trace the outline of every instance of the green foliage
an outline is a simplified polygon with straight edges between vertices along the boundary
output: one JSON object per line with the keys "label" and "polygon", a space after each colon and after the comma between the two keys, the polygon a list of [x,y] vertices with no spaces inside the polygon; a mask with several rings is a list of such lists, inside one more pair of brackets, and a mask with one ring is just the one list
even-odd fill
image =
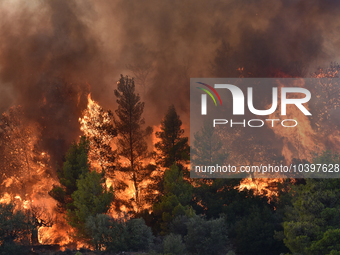
{"label": "green foliage", "polygon": [[140,101],[140,96],[135,93],[135,85],[133,79],[121,76],[114,94],[117,98],[118,108],[115,112],[117,117],[114,120],[118,135],[118,144],[117,154],[118,158],[126,160],[129,164],[125,165],[118,163],[117,166],[117,170],[127,173],[128,178],[134,185],[134,197],[133,201],[138,212],[143,203],[141,195],[142,182],[149,178],[156,167],[150,164],[147,165],[143,162],[151,158],[152,154],[148,150],[146,139],[152,132],[152,128],[148,127],[142,130],[142,126],[146,123],[142,116],[144,108],[144,103]]}
{"label": "green foliage", "polygon": [[315,242],[313,242],[309,250],[314,254],[323,254],[323,252],[328,251],[335,253],[335,252],[340,253],[340,229],[329,229],[324,232],[324,233],[321,239]]}
{"label": "green foliage", "polygon": [[84,228],[85,223],[88,217],[93,216],[107,212],[114,197],[112,186],[109,190],[106,188],[104,175],[93,171],[87,173],[83,176],[79,177],[81,178],[77,180],[77,185],[78,189],[72,194],[74,210],[68,209],[67,212],[67,220],[70,225],[78,230],[78,236],[84,237],[91,238],[91,236],[86,236],[86,232]]}
{"label": "green foliage", "polygon": [[7,204],[0,203],[0,244],[1,242],[0,251],[3,254],[21,254],[17,251],[23,251],[23,249],[16,244],[26,241],[26,245],[30,239],[35,228],[33,220],[29,215],[19,210],[15,210],[15,204],[11,203]]}
{"label": "green foliage", "polygon": [[205,180],[199,179],[196,183],[194,191],[195,202],[194,207],[195,211],[199,214],[205,214],[209,218],[217,218],[221,213],[225,213],[229,212],[229,218],[235,210],[237,210],[230,220],[236,220],[234,216],[235,214],[242,213],[242,209],[238,210],[239,206],[244,207],[239,203],[245,200],[253,195],[246,190],[240,191],[236,188],[240,185],[241,179],[214,179],[207,183]]}
{"label": "green foliage", "polygon": [[202,217],[198,216],[195,216],[188,221],[187,225],[188,229],[188,233],[185,238],[185,242],[188,252],[189,250],[192,254],[203,255],[207,255],[211,254],[213,255],[224,254],[228,251],[228,246],[227,227],[223,218],[214,219],[210,220],[206,220]]}
{"label": "green foliage", "polygon": [[61,170],[58,170],[58,176],[61,186],[54,186],[52,190],[49,193],[54,199],[58,201],[58,206],[62,211],[66,211],[66,209],[71,209],[70,206],[72,206],[73,200],[71,196],[77,189],[77,181],[81,175],[86,175],[89,171],[89,166],[87,154],[89,150],[89,141],[83,136],[80,140],[79,144],[75,143],[72,144],[65,158],[65,161]]}
{"label": "green foliage", "polygon": [[52,188],[49,194],[58,201],[59,208],[66,211],[66,217],[68,224],[76,229],[77,236],[89,241],[92,237],[86,234],[85,223],[90,216],[94,217],[98,214],[106,213],[107,212],[114,197],[112,188],[107,189],[105,183],[104,172],[98,173],[95,171],[90,172],[88,159],[89,145],[89,140],[82,136],[79,143],[72,144],[66,156],[62,171],[59,171],[58,175],[61,186]]}
{"label": "green foliage", "polygon": [[163,250],[165,254],[177,255],[181,255],[185,254],[185,250],[186,248],[184,244],[183,243],[181,235],[176,235],[172,233],[171,233],[165,237],[163,243]]}
{"label": "green foliage", "polygon": [[183,164],[188,162],[190,153],[190,149],[188,143],[188,137],[182,137],[184,131],[181,127],[182,123],[179,116],[176,111],[174,105],[171,105],[169,108],[167,113],[161,123],[161,131],[156,133],[156,137],[161,140],[155,144],[155,148],[158,150],[157,163],[163,167],[167,168],[171,167],[174,163],[179,164]]}
{"label": "green foliage", "polygon": [[241,191],[238,189],[241,179],[213,179],[210,183],[204,180],[197,181],[194,191],[195,203],[194,208],[198,214],[205,214],[208,218],[218,218],[221,213],[225,215],[229,230],[229,238],[235,245],[235,249],[236,253],[245,254],[276,254],[279,252],[286,252],[283,242],[274,239],[275,230],[278,231],[282,229],[280,225],[282,217],[278,217],[276,213],[266,197],[255,196],[252,191],[245,189]]}
{"label": "green foliage", "polygon": [[153,241],[153,236],[150,227],[146,226],[145,221],[141,218],[137,218],[139,219],[133,219],[129,220],[126,224],[127,232],[127,237],[128,235],[127,242],[128,248],[130,251],[134,251],[147,250],[149,249]]}
{"label": "green foliage", "polygon": [[128,249],[127,244],[127,232],[125,224],[122,222],[117,221],[107,215],[103,214],[97,214],[95,217],[93,216],[88,217],[85,224],[85,229],[88,236],[91,236],[91,243],[98,251],[104,248],[108,251],[112,251],[115,252],[124,251]]}
{"label": "green foliage", "polygon": [[124,251],[135,251],[135,252],[144,250],[145,251],[149,249],[153,241],[153,236],[151,230],[145,223],[143,219],[133,219],[126,222],[116,220],[106,215],[99,214],[94,217],[92,216],[88,217],[85,226],[86,231],[88,235],[92,237],[91,241],[95,248],[99,250],[104,248],[107,251],[119,252]]}
{"label": "green foliage", "polygon": [[187,224],[190,218],[191,217],[189,217],[185,215],[179,215],[172,220],[169,225],[169,232],[177,235],[181,235],[182,239],[183,238],[187,235]]}
{"label": "green foliage", "polygon": [[[338,230],[340,230],[340,181],[337,179],[306,179],[306,185],[301,185],[294,190],[293,202],[293,206],[286,209],[286,219],[284,223],[285,245],[293,252],[297,252],[303,254],[327,254],[333,250],[340,251],[338,244],[340,242],[340,238]],[[328,238],[332,235],[332,238]]]}
{"label": "green foliage", "polygon": [[264,206],[255,206],[251,208],[252,212],[248,215],[236,222],[235,227],[236,238],[235,243],[236,249],[238,253],[245,254],[277,254],[277,252],[283,249],[284,250],[282,243],[278,241],[273,238],[275,231],[275,229],[279,222],[276,221],[274,214],[268,207]]}
{"label": "green foliage", "polygon": [[183,172],[179,170],[178,166],[174,165],[170,169],[165,171],[164,176],[164,195],[158,203],[154,204],[153,209],[154,215],[158,218],[158,222],[162,230],[162,234],[168,233],[168,225],[176,216],[181,215],[193,216],[195,214],[193,210],[189,205],[192,199],[193,192],[193,188],[191,184],[187,182],[183,179]]}
{"label": "green foliage", "polygon": [[332,152],[331,150],[326,150],[321,153],[322,154],[315,153],[313,159],[313,163],[316,164],[339,164],[340,162],[340,154],[336,152]]}
{"label": "green foliage", "polygon": [[[333,152],[330,150],[325,150],[320,153],[319,152],[315,153],[312,153],[313,158],[312,163],[316,165],[316,170],[312,172],[312,171],[308,173],[314,178],[338,178],[339,174],[339,166],[337,169],[334,165],[340,163],[340,154],[337,152]],[[324,171],[325,169],[330,167],[330,164],[333,164],[333,167],[328,171]]]}
{"label": "green foliage", "polygon": [[[284,233],[285,237],[284,241],[287,247],[294,253],[307,254],[335,254],[340,252],[340,183],[339,179],[306,179],[306,184],[294,187],[291,192],[292,194],[292,206],[286,206],[286,217],[284,223]],[[313,163],[339,164],[340,162],[338,154],[329,151],[325,151],[314,158]]]}

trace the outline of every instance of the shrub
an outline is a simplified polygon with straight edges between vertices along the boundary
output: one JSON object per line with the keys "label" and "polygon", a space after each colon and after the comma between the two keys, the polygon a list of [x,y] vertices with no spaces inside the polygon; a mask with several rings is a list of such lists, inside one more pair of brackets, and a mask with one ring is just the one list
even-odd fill
{"label": "shrub", "polygon": [[153,236],[151,230],[145,223],[143,219],[133,219],[126,222],[119,221],[112,218],[107,215],[99,214],[94,217],[90,216],[85,223],[85,227],[87,235],[92,237],[91,244],[98,250],[105,249],[108,251],[118,252],[125,251],[135,251],[148,250],[153,241]]}
{"label": "shrub", "polygon": [[124,251],[128,249],[126,241],[127,235],[126,227],[125,223],[116,220],[104,214],[99,214],[94,217],[93,216],[89,216],[85,224],[85,227],[88,235],[92,237],[91,242],[98,251],[104,248],[109,251],[119,252],[120,251]]}
{"label": "shrub", "polygon": [[228,240],[226,227],[225,220],[221,218],[210,220],[206,220],[202,217],[196,216],[187,221],[188,233],[185,238],[185,243],[188,251],[194,254],[202,254],[206,255],[210,254],[214,255],[221,254],[225,254],[228,249]]}
{"label": "shrub", "polygon": [[[19,210],[15,211],[15,203],[3,204],[0,203],[0,241],[2,250],[8,250],[8,254],[16,254],[14,250],[19,249],[15,244],[21,242],[25,241],[29,241],[35,228],[33,223],[33,219],[27,214]],[[13,252],[14,253],[10,252],[13,248]]]}
{"label": "shrub", "polygon": [[131,220],[127,222],[126,227],[127,225],[127,238],[128,250],[133,251],[148,250],[150,247],[153,241],[154,236],[153,238],[152,232],[150,227],[146,226],[144,219],[141,218],[137,219],[131,219]]}
{"label": "shrub", "polygon": [[176,235],[172,233],[165,237],[163,244],[163,250],[165,254],[177,255],[181,255],[185,253],[185,245],[183,244],[181,235]]}
{"label": "shrub", "polygon": [[191,218],[185,215],[180,215],[173,219],[169,225],[169,229],[170,233],[175,233],[173,234],[181,235],[183,239],[187,234],[187,223],[189,220]]}

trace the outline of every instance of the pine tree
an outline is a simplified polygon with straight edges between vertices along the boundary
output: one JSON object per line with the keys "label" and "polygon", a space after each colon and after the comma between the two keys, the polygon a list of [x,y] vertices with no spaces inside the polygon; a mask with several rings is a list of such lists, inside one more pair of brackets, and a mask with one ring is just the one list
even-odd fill
{"label": "pine tree", "polygon": [[[81,129],[86,137],[89,139],[89,147],[88,158],[91,164],[91,167],[95,168],[100,171],[105,171],[106,178],[109,178],[116,193],[114,194],[118,194],[122,192],[128,187],[124,181],[117,176],[117,170],[115,166],[116,162],[115,152],[112,147],[112,144],[117,136],[117,132],[113,122],[113,113],[109,110],[104,110],[97,101],[92,100],[89,94],[87,108],[83,112],[83,117],[78,119],[81,125]],[[118,209],[124,201],[118,196],[115,197],[114,206]]]}
{"label": "pine tree", "polygon": [[183,173],[174,163],[164,174],[164,180],[163,184],[164,196],[161,197],[160,201],[153,206],[153,212],[158,224],[161,229],[163,234],[168,232],[168,224],[177,216],[181,215],[185,215],[189,217],[193,216],[195,213],[189,205],[192,199],[193,191],[193,187],[190,183],[186,182],[183,178]]}
{"label": "pine tree", "polygon": [[187,163],[189,159],[190,151],[187,137],[182,137],[184,131],[181,127],[182,123],[179,116],[176,111],[174,105],[171,105],[169,108],[167,113],[161,123],[161,131],[156,133],[156,137],[161,140],[155,144],[155,147],[158,151],[157,159],[157,163],[163,167],[168,168],[174,164],[174,162],[177,164],[183,164]]}
{"label": "pine tree", "polygon": [[72,144],[66,156],[62,169],[58,170],[58,175],[60,186],[54,186],[52,190],[48,193],[58,202],[59,211],[66,212],[66,218],[69,225],[75,228],[78,237],[89,239],[90,237],[86,235],[84,227],[88,217],[107,212],[113,200],[113,190],[111,186],[110,190],[106,188],[105,179],[105,172],[98,173],[95,169],[91,169],[88,161],[89,141],[84,135],[78,143]]}
{"label": "pine tree", "polygon": [[80,177],[77,181],[77,189],[71,196],[73,200],[72,206],[73,208],[67,210],[66,218],[69,224],[77,230],[77,235],[80,237],[86,238],[90,240],[92,236],[87,236],[85,226],[86,221],[90,216],[94,217],[98,214],[106,214],[109,208],[114,197],[113,188],[107,189],[105,182],[104,173],[98,173],[95,171],[91,171],[93,172],[88,172]]}
{"label": "pine tree", "polygon": [[80,140],[79,144],[76,143],[72,144],[66,156],[66,159],[63,165],[62,169],[58,169],[58,178],[61,186],[54,186],[52,190],[48,194],[58,201],[58,208],[63,212],[72,205],[74,199],[70,196],[77,190],[77,181],[81,175],[86,175],[89,171],[89,165],[87,155],[89,148],[89,141],[83,136]]}
{"label": "pine tree", "polygon": [[148,186],[148,190],[149,190],[147,198],[149,202],[153,204],[160,201],[160,199],[164,194],[164,169],[170,168],[174,163],[179,167],[180,172],[185,174],[187,176],[189,172],[185,168],[184,164],[188,163],[189,159],[190,152],[190,148],[188,144],[188,138],[182,136],[185,131],[181,128],[182,122],[179,117],[173,104],[169,108],[167,113],[161,123],[161,131],[156,132],[156,137],[161,140],[154,145],[157,151],[156,159],[157,165],[163,167],[163,169],[157,169],[158,173],[152,176],[152,182]]}
{"label": "pine tree", "polygon": [[144,103],[140,101],[140,96],[135,93],[135,89],[134,80],[126,76],[121,75],[115,94],[117,98],[118,108],[115,112],[117,116],[114,120],[118,135],[117,144],[117,154],[118,158],[117,169],[127,174],[129,181],[133,182],[134,188],[134,196],[133,201],[138,211],[142,204],[141,193],[143,188],[143,182],[148,179],[156,167],[145,163],[151,158],[152,154],[148,151],[148,147],[145,138],[152,134],[152,127],[142,128],[146,121],[142,117],[144,107]]}

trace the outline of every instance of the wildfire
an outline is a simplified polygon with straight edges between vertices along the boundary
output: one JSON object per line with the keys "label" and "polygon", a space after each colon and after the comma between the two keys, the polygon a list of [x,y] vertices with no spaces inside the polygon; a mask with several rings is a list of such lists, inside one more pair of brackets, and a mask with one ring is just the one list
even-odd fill
{"label": "wildfire", "polygon": [[104,111],[102,107],[95,101],[91,99],[91,93],[88,96],[88,102],[87,109],[83,113],[83,117],[78,119],[81,126],[80,128],[84,135],[90,138],[90,144],[89,159],[91,163],[92,167],[100,169],[109,167],[108,166],[113,163],[104,158],[101,154],[105,147],[107,148],[111,147],[114,136],[113,126],[111,125],[112,119],[112,113],[109,111]]}
{"label": "wildfire", "polygon": [[[16,210],[21,210],[30,215],[35,219],[38,232],[38,241],[42,244],[54,244],[65,245],[69,243],[70,239],[66,233],[70,227],[63,220],[63,215],[58,215],[55,211],[56,202],[50,197],[48,193],[53,185],[58,183],[51,174],[50,159],[48,152],[39,150],[40,130],[34,123],[26,122],[25,115],[20,107],[12,107],[9,111],[3,114],[1,120],[0,125],[3,149],[2,154],[4,158],[1,163],[3,179],[1,185],[6,190],[0,198],[0,203],[7,203],[14,202],[16,206]],[[57,222],[56,218],[60,218]]]}
{"label": "wildfire", "polygon": [[[105,169],[106,171],[106,187],[114,187],[123,181],[128,187],[122,192],[116,192],[115,195],[116,200],[128,200],[134,196],[134,188],[132,183],[126,183],[126,174],[115,171],[112,175],[114,162],[109,158],[103,157],[103,154],[114,154],[113,148],[116,147],[114,139],[115,135],[112,123],[113,117],[111,111],[104,111],[102,107],[95,101],[91,99],[91,94],[89,94],[87,107],[83,112],[83,117],[79,118],[80,128],[84,135],[89,138],[90,143],[89,160],[90,163],[93,168],[98,170]],[[110,210],[110,215],[116,218],[120,215],[115,210],[112,206]],[[127,208],[124,205],[120,206],[120,210],[127,212]],[[120,164],[127,165],[129,162],[120,159]]]}
{"label": "wildfire", "polygon": [[[55,211],[56,203],[48,194],[53,184],[58,184],[57,180],[51,175],[50,158],[48,152],[39,150],[40,131],[38,127],[31,123],[24,122],[25,119],[19,109],[12,108],[2,119],[0,130],[4,136],[4,153],[7,157],[3,167],[5,178],[1,179],[1,186],[6,188],[6,192],[0,195],[0,203],[6,203],[15,202],[18,209],[29,211],[37,216],[38,228],[38,241],[42,244],[57,244],[65,246],[75,242],[72,238],[73,232],[62,215]],[[333,131],[325,135],[322,142],[317,136],[317,130],[313,126],[310,119],[294,106],[288,105],[287,114],[287,119],[297,119],[298,125],[294,128],[285,128],[279,125],[272,127],[270,122],[265,123],[283,143],[282,153],[287,164],[294,158],[311,160],[311,153],[317,145],[319,150],[324,150],[328,145],[339,150],[340,136],[340,131]],[[113,116],[110,111],[105,111],[89,94],[87,108],[83,111],[83,115],[79,120],[81,132],[88,137],[90,142],[89,161],[93,169],[110,169],[116,162],[102,155],[114,155],[115,143],[115,132],[112,124]],[[271,197],[277,196],[277,191],[270,186],[281,179],[256,179],[248,178],[243,180],[239,187],[240,191],[245,188],[254,190],[255,194]],[[128,182],[126,174],[115,171],[111,176],[112,171],[107,170],[106,187],[116,186],[118,182],[124,182],[127,187],[124,191],[115,193],[116,199],[128,201],[135,196],[136,188],[132,182]],[[151,140],[153,147],[159,140],[155,133],[161,131],[161,125],[154,125]],[[113,206],[108,213],[115,218],[123,217]],[[271,119],[279,119],[280,108],[268,117]],[[122,204],[119,211],[128,212],[129,208]],[[140,184],[140,192],[147,186],[148,182]],[[120,164],[129,165],[128,161],[118,159]],[[319,73],[316,77],[325,77],[330,74]],[[303,87],[303,83],[297,82],[292,86]],[[329,85],[325,82],[322,89],[327,90]],[[21,169],[17,173],[5,169]],[[85,246],[81,242],[77,242],[77,247]],[[301,95],[292,94],[292,97],[296,98]],[[338,75],[337,71],[331,75]],[[310,107],[305,104],[306,109]],[[146,209],[149,205],[144,205]]]}
{"label": "wildfire", "polygon": [[281,179],[277,178],[273,178],[269,179],[261,178],[254,179],[250,178],[247,178],[243,180],[238,188],[239,188],[239,190],[247,189],[249,190],[253,190],[255,195],[264,195],[268,197],[270,201],[270,199],[278,195],[277,191],[272,189],[271,188],[272,184],[274,184],[281,181]]}
{"label": "wildfire", "polygon": [[[282,150],[281,152],[286,164],[291,163],[293,159],[311,161],[315,152],[319,152],[326,149],[332,149],[339,150],[340,133],[336,128],[332,128],[334,124],[329,121],[332,112],[339,107],[340,103],[337,95],[339,94],[339,87],[333,85],[330,79],[320,79],[315,88],[311,88],[318,102],[322,107],[323,111],[320,113],[314,110],[312,118],[306,116],[294,105],[288,105],[286,119],[293,119],[299,123],[293,128],[286,128],[279,125],[272,126],[272,123],[268,122],[265,124],[273,130],[277,139],[282,141]],[[250,179],[243,179],[240,189],[245,188],[251,189],[260,195],[266,193],[270,197],[275,196],[277,192],[270,190],[270,183],[280,181],[280,179]],[[314,74],[312,78],[329,78],[338,77],[339,65],[331,65],[331,67],[325,71],[321,70]],[[304,79],[296,79],[288,86],[297,87],[305,87]],[[281,105],[279,103],[279,109],[268,117],[268,119],[280,119]],[[298,98],[302,96],[301,94],[290,94],[290,98]],[[307,103],[303,105],[310,111],[310,107]],[[279,82],[278,88],[285,86]],[[279,73],[277,77],[286,77]],[[267,104],[266,109],[272,106]],[[320,98],[324,99],[320,103]]]}
{"label": "wildfire", "polygon": [[[293,128],[286,128],[279,125],[272,127],[272,125],[268,123],[267,124],[273,131],[278,138],[283,140],[282,156],[283,155],[287,163],[291,163],[293,157],[300,159],[304,159],[311,160],[311,152],[316,149],[316,143],[318,145],[318,149],[324,150],[324,145],[319,143],[316,137],[316,133],[313,129],[311,125],[310,119],[306,116],[294,105],[287,105],[287,119],[293,119],[298,121],[298,125]],[[281,112],[281,105],[279,105],[279,109],[268,117],[271,119],[280,119],[279,113]],[[297,80],[293,86],[300,87],[304,87],[304,84],[302,80]],[[294,98],[298,98],[302,96],[299,94],[292,94],[291,97]],[[279,87],[283,87],[283,85],[279,83]],[[308,105],[304,106],[309,109]],[[281,96],[279,94],[279,99]]]}
{"label": "wildfire", "polygon": [[156,137],[156,132],[160,132],[161,130],[161,124],[157,125],[154,125],[153,127],[152,140],[152,144],[155,145],[158,141],[159,143],[160,139]]}

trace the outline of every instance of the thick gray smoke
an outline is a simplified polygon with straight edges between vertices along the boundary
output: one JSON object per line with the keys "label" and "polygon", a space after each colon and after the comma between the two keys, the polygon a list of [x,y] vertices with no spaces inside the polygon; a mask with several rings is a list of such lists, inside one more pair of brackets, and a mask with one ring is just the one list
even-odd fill
{"label": "thick gray smoke", "polygon": [[58,0],[8,1],[4,0],[0,5],[0,101],[0,110],[5,111],[8,107],[18,104],[22,105],[30,119],[39,123],[43,130],[43,145],[58,161],[72,140],[76,139],[79,134],[78,118],[86,105],[86,96],[91,90],[93,98],[106,108],[115,109],[115,100],[113,92],[120,73],[134,75],[138,89],[146,103],[145,118],[150,125],[157,125],[160,121],[170,104],[174,104],[181,115],[185,125],[189,126],[189,77],[281,77],[306,77],[319,66],[326,65],[338,59],[340,42],[339,33],[339,1],[308,0],[254,1],[233,0],[225,1],[160,1],[156,0],[142,1],[123,0],[119,1],[86,1]]}

